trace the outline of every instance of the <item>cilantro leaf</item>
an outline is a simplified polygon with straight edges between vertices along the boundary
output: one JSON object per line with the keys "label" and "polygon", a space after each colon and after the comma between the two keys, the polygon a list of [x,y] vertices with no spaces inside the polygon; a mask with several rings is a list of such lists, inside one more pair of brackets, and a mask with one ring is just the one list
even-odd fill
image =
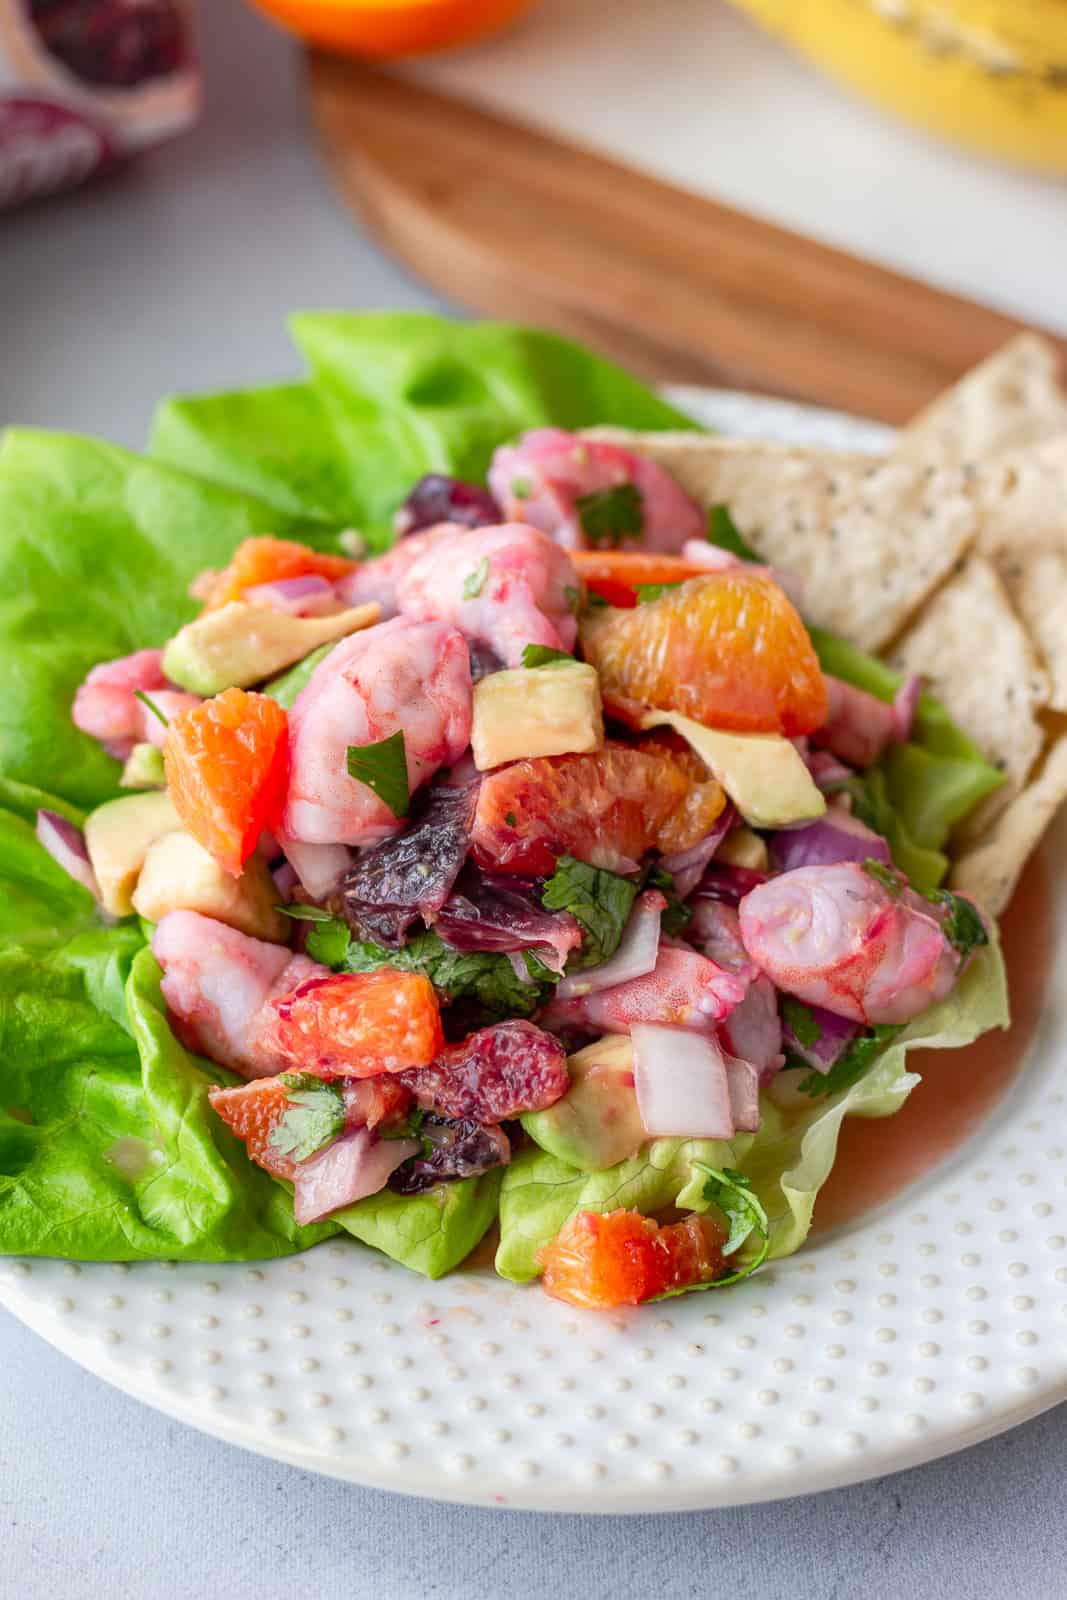
{"label": "cilantro leaf", "polygon": [[340,918],[333,917],[325,922],[314,922],[308,934],[306,942],[306,952],[313,959],[336,970],[343,968],[352,933],[347,924]]}
{"label": "cilantro leaf", "polygon": [[658,888],[667,898],[667,905],[662,915],[661,922],[662,931],[672,938],[682,934],[692,918],[693,910],[674,893],[674,875],[655,862],[642,869],[637,878],[638,893],[645,887]]}
{"label": "cilantro leaf", "polygon": [[350,775],[370,788],[397,818],[407,817],[410,807],[410,799],[404,735],[402,728],[377,743],[364,746],[350,746],[347,750],[347,768]]}
{"label": "cilantro leaf", "polygon": [[165,727],[169,728],[169,719],[146,692],[139,690],[134,690],[134,697],[145,705],[154,717]]}
{"label": "cilantro leaf", "polygon": [[490,566],[488,557],[483,557],[476,567],[472,570],[465,580],[462,587],[462,596],[465,601],[478,597],[481,593],[489,576]]}
{"label": "cilantro leaf", "polygon": [[708,514],[706,541],[730,552],[745,561],[760,562],[762,558],[745,540],[737,528],[727,506],[722,503],[711,507]]}
{"label": "cilantro leaf", "polygon": [[874,858],[866,858],[862,864],[865,872],[887,889],[893,898],[899,898],[904,886],[904,881],[900,873]]}
{"label": "cilantro leaf", "polygon": [[715,1288],[735,1282],[754,1273],[766,1259],[770,1246],[770,1226],[766,1210],[753,1190],[751,1180],[734,1168],[714,1169],[694,1160],[693,1168],[707,1175],[702,1197],[718,1208],[728,1223],[728,1235],[723,1248],[723,1256],[735,1256],[755,1236],[754,1246],[750,1247],[733,1272],[714,1280],[706,1287]]}
{"label": "cilantro leaf", "polygon": [[319,924],[331,923],[336,920],[331,913],[317,906],[303,903],[294,903],[275,907],[280,913],[293,920],[302,921]]}
{"label": "cilantro leaf", "polygon": [[594,491],[576,498],[575,506],[583,532],[593,546],[610,545],[617,546],[625,536],[640,536],[644,528],[643,495],[634,482],[624,482],[612,487]]}
{"label": "cilantro leaf", "polygon": [[822,1030],[813,1013],[807,1005],[792,996],[783,994],[780,998],[779,1010],[783,1021],[790,1029],[800,1045],[807,1049],[814,1047],[821,1040]]}
{"label": "cilantro leaf", "polygon": [[634,587],[639,605],[647,604],[658,599],[665,593],[681,587],[681,580],[667,582],[638,584]]}
{"label": "cilantro leaf", "polygon": [[516,500],[523,501],[530,498],[533,492],[533,484],[531,479],[516,475],[509,484],[511,494]]}
{"label": "cilantro leaf", "polygon": [[637,883],[564,854],[557,862],[555,874],[546,882],[541,902],[546,910],[565,910],[574,916],[583,928],[583,947],[567,962],[569,971],[600,965],[614,954],[620,942],[638,890]]}
{"label": "cilantro leaf", "polygon": [[[519,979],[507,955],[487,952],[462,952],[447,946],[435,931],[428,930],[414,936],[400,949],[388,949],[373,942],[350,939],[343,957],[345,969],[352,972],[370,971],[386,965],[398,970],[423,973],[447,1000],[470,1002],[493,1020],[530,1015],[548,996],[543,983]],[[552,974],[553,982],[558,981],[558,975]]]}
{"label": "cilantro leaf", "polygon": [[564,585],[563,593],[568,607],[573,616],[577,616],[581,609],[581,588],[571,585]]}
{"label": "cilantro leaf", "polygon": [[546,646],[531,643],[525,646],[522,653],[521,663],[524,668],[536,668],[564,664],[575,664],[575,658],[572,654]]}
{"label": "cilantro leaf", "polygon": [[947,890],[938,890],[927,896],[933,904],[949,906],[950,913],[943,923],[943,933],[965,959],[975,949],[989,944],[989,934],[976,907],[969,899]]}
{"label": "cilantro leaf", "polygon": [[889,1044],[901,1031],[901,1025],[879,1025],[856,1037],[827,1073],[812,1072],[797,1085],[799,1091],[813,1099],[835,1094],[849,1087],[865,1075]]}
{"label": "cilantro leaf", "polygon": [[328,1144],[342,1131],[345,1121],[343,1094],[337,1086],[308,1074],[284,1074],[281,1080],[286,1086],[287,1109],[269,1135],[269,1146],[298,1161],[304,1161]]}

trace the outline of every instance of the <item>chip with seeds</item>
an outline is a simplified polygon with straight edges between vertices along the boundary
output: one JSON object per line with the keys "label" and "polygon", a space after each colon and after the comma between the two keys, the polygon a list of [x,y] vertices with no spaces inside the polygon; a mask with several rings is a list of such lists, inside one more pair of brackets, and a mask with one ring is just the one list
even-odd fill
{"label": "chip with seeds", "polygon": [[1054,345],[1034,333],[1016,337],[963,377],[954,387],[936,399],[902,433],[896,455],[940,468],[983,461],[1004,451],[1029,448],[1067,430],[1067,400],[1059,386],[1059,357]]}
{"label": "chip with seeds", "polygon": [[971,896],[990,914],[998,916],[1008,904],[1022,871],[1060,806],[1067,800],[1067,735],[1061,735],[1051,743],[1036,777],[1001,814],[982,839],[957,859],[952,874],[953,887]]}
{"label": "chip with seeds", "polygon": [[725,504],[742,535],[772,565],[802,577],[805,618],[832,630],[869,651],[878,651],[896,635],[976,539],[978,520],[968,471],[936,471],[894,459],[729,440],[688,433],[631,434],[620,430],[591,430],[660,463],[704,507]]}
{"label": "chip with seeds", "polygon": [[972,555],[936,594],[890,654],[892,665],[906,674],[919,673],[956,722],[1004,773],[1007,782],[987,799],[965,826],[968,832],[980,831],[1018,795],[1041,751],[1044,735],[1037,716],[1048,700],[1048,679],[994,569],[983,557]]}

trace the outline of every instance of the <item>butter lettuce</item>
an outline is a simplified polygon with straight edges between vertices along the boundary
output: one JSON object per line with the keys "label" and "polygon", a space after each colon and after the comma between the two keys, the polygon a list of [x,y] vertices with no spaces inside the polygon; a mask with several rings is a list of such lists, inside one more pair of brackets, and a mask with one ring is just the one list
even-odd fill
{"label": "butter lettuce", "polygon": [[422,1194],[402,1195],[387,1188],[335,1214],[332,1220],[360,1241],[374,1247],[404,1265],[431,1278],[439,1278],[457,1266],[482,1239],[497,1215],[502,1169],[495,1169],[483,1175],[437,1185]]}
{"label": "butter lettuce", "polygon": [[527,1149],[505,1172],[500,1204],[500,1243],[496,1258],[498,1273],[520,1282],[539,1275],[538,1253],[578,1210],[606,1212],[625,1206],[651,1214],[674,1205],[684,1210],[706,1211],[703,1167],[736,1169],[747,1177],[769,1217],[770,1260],[795,1253],[809,1233],[818,1193],[833,1167],[841,1124],[846,1116],[882,1117],[894,1114],[921,1079],[907,1068],[907,1053],[912,1048],[942,1049],[964,1047],[989,1029],[1009,1026],[1005,971],[996,939],[973,960],[953,994],[906,1027],[862,1079],[837,1095],[814,1103],[796,1094],[784,1105],[764,1094],[760,1131],[725,1142],[656,1139],[635,1157],[598,1173],[579,1172],[541,1149]]}

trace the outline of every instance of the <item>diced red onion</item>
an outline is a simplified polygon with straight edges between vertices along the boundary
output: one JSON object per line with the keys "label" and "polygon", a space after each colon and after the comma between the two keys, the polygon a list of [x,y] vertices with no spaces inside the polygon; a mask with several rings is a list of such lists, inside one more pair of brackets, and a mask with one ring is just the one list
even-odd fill
{"label": "diced red onion", "polygon": [[56,812],[44,809],[37,811],[36,836],[47,852],[68,875],[86,889],[100,903],[100,892],[95,873],[92,867],[82,830]]}
{"label": "diced red onion", "polygon": [[362,1127],[344,1134],[323,1150],[297,1166],[294,1178],[294,1211],[297,1222],[302,1225],[315,1221],[341,1208],[380,1191],[396,1168],[421,1150],[417,1140],[381,1140]]}
{"label": "diced red onion", "polygon": [[657,890],[647,890],[638,897],[617,950],[609,960],[596,967],[572,974],[563,978],[556,990],[557,997],[562,1000],[578,998],[646,975],[654,970],[658,958],[662,914],[667,905],[666,897]]}
{"label": "diced red onion", "polygon": [[760,1114],[759,1097],[760,1075],[756,1067],[749,1061],[728,1055],[725,1059],[726,1074],[733,1125],[736,1132],[756,1133],[760,1126]]}
{"label": "diced red onion", "polygon": [[854,775],[854,770],[829,751],[825,750],[815,750],[805,757],[809,772],[816,786],[824,793],[830,793],[844,786]]}
{"label": "diced red onion", "polygon": [[696,891],[697,895],[717,900],[736,907],[747,894],[767,880],[768,874],[757,870],[718,862],[713,860],[705,872]]}
{"label": "diced red onion", "polygon": [[896,739],[900,742],[907,742],[911,737],[915,718],[923,689],[923,679],[917,675],[911,675],[903,683],[894,698],[892,708]]}
{"label": "diced red onion", "polygon": [[799,1057],[816,1071],[825,1074],[840,1059],[860,1030],[858,1024],[818,1006],[807,1007],[820,1031],[820,1037],[813,1045],[804,1046],[788,1024],[783,1024],[783,1043],[789,1053]]}
{"label": "diced red onion", "polygon": [[352,863],[352,852],[343,844],[309,844],[282,837],[278,842],[286,857],[292,865],[301,884],[313,899],[324,900],[335,890]]}
{"label": "diced red onion", "polygon": [[631,1029],[634,1058],[634,1083],[641,1120],[650,1137],[699,1137],[718,1140],[729,1140],[735,1133],[725,1058],[714,1036],[662,1025],[634,1024]]}
{"label": "diced red onion", "polygon": [[729,831],[735,826],[737,819],[735,809],[731,803],[727,803],[711,831],[700,841],[686,850],[662,859],[660,866],[674,877],[674,892],[682,899],[686,899],[700,880],[705,870]]}
{"label": "diced red onion", "polygon": [[336,608],[337,602],[333,584],[322,575],[305,575],[251,586],[243,591],[243,600],[252,605],[267,608],[286,615],[295,616],[317,615]]}
{"label": "diced red onion", "polygon": [[288,902],[292,897],[299,880],[295,869],[288,860],[284,860],[276,867],[272,869],[272,877],[281,902]]}
{"label": "diced red onion", "polygon": [[781,829],[773,835],[770,845],[773,860],[782,871],[789,871],[800,867],[829,865],[844,861],[876,860],[886,865],[891,865],[891,855],[886,841],[842,807],[832,807],[820,818],[803,826]]}

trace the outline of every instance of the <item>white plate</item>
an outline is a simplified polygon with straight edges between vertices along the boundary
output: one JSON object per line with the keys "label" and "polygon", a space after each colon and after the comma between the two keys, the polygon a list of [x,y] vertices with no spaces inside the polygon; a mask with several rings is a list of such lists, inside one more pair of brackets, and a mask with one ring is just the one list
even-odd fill
{"label": "white plate", "polygon": [[[271,1457],[352,1481],[449,1500],[565,1511],[619,1512],[700,1508],[806,1493],[916,1464],[997,1433],[1067,1396],[1067,1049],[1067,825],[1045,849],[1056,903],[1055,960],[1047,1005],[1021,1076],[995,1116],[947,1162],[873,1214],[720,1295],[698,1295],[617,1316],[579,1312],[481,1271],[430,1283],[351,1241],[327,1243],[300,1257],[246,1267],[160,1263],[115,1265],[20,1259],[0,1261],[0,1303],[85,1368],[184,1422]],[[791,440],[878,449],[891,437],[887,429],[772,401],[686,391],[685,404],[712,424]]]}

